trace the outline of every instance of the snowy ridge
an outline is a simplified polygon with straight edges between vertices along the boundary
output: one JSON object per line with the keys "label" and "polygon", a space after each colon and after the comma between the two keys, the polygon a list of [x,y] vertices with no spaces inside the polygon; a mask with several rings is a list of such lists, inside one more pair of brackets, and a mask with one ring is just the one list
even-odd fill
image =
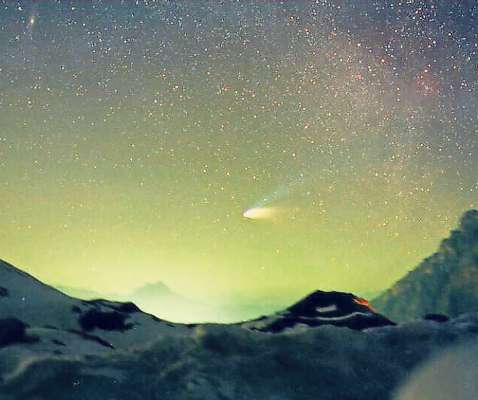
{"label": "snowy ridge", "polygon": [[0,400],[65,400],[144,399],[161,400],[303,400],[316,398],[319,392],[321,400],[355,400],[388,399],[415,367],[450,345],[478,339],[478,313],[464,315],[452,320],[438,317],[397,326],[385,317],[375,312],[366,300],[349,293],[316,291],[282,312],[237,324],[174,324],[143,312],[134,304],[101,300],[84,301],[67,296],[4,262],[0,262]]}

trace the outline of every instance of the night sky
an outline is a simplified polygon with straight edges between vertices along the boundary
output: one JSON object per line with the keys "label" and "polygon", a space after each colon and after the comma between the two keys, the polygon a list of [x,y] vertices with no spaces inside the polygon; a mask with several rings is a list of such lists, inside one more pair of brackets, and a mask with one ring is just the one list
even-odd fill
{"label": "night sky", "polygon": [[[266,298],[294,299],[316,289],[353,291],[362,294],[384,289],[431,253],[464,211],[478,205],[478,6],[476,1],[218,1],[0,1],[0,257],[21,267],[46,282],[107,292],[126,293],[147,283],[161,281],[179,293],[204,301],[259,301]],[[243,213],[258,204],[267,207],[262,219],[244,218]]]}

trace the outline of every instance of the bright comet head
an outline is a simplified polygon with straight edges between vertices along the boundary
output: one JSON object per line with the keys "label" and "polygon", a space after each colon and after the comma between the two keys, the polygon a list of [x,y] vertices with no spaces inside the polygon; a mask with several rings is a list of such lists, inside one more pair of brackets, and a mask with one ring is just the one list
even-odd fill
{"label": "bright comet head", "polygon": [[260,219],[270,219],[274,216],[275,212],[275,208],[265,207],[255,207],[257,208],[252,208],[247,210],[243,213],[243,217],[249,219],[257,220]]}

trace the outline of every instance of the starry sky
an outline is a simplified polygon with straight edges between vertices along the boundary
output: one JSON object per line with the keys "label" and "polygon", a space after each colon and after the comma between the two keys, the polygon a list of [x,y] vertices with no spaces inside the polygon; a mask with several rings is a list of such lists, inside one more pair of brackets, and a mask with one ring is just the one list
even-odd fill
{"label": "starry sky", "polygon": [[[478,205],[478,67],[478,6],[476,1],[415,0],[361,1],[235,1],[231,0],[187,1],[5,1],[0,1],[0,256],[47,282],[105,292],[126,293],[148,283],[162,281],[177,292],[202,301],[229,302],[296,299],[315,289],[352,291],[361,294],[383,290],[434,250],[463,212]],[[266,198],[274,218],[248,219],[242,213]]]}

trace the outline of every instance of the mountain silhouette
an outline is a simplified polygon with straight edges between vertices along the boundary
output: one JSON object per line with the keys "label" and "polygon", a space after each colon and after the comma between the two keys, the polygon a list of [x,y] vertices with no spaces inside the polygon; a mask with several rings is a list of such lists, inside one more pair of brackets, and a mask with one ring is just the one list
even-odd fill
{"label": "mountain silhouette", "polygon": [[121,302],[133,302],[146,312],[156,315],[160,315],[165,319],[170,321],[185,322],[204,322],[224,319],[224,310],[220,307],[213,305],[205,304],[193,299],[190,299],[175,292],[164,283],[160,282],[149,283],[139,287],[131,292],[126,294],[110,293],[102,293],[87,289],[69,286],[59,285],[55,285],[55,288],[71,296],[85,300],[91,300],[105,298]]}
{"label": "mountain silhouette", "polygon": [[222,319],[222,309],[218,306],[204,303],[181,295],[170,289],[167,285],[161,282],[147,284],[138,288],[131,293],[123,297],[124,300],[132,301],[146,311],[171,321],[191,322],[208,322]]}
{"label": "mountain silhouette", "polygon": [[371,302],[383,314],[396,321],[403,321],[423,317],[432,318],[440,318],[436,315],[457,316],[465,312],[478,311],[478,210],[468,210],[460,219],[459,226],[456,230],[452,230],[448,238],[444,239],[435,253],[422,261],[420,265]]}
{"label": "mountain silhouette", "polygon": [[[191,329],[199,324],[174,323],[143,311],[132,302],[121,302],[102,299],[84,300],[71,297],[52,287],[45,284],[28,274],[5,262],[0,261],[0,317],[5,331],[12,332],[4,342],[29,342],[34,339],[43,344],[42,351],[69,352],[89,352],[91,345],[93,353],[99,350],[129,348],[152,341],[161,337],[172,335],[176,336],[191,335]],[[263,332],[280,332],[301,325],[313,328],[320,325],[330,325],[345,326],[358,330],[391,323],[371,309],[364,300],[345,293],[318,291],[280,313],[235,325],[245,329]],[[179,297],[163,284],[154,284],[141,288],[135,296],[148,302],[156,296],[159,302],[166,300],[162,307],[172,307]],[[70,350],[56,348],[57,343],[67,343],[69,340],[77,344]],[[77,342],[83,340],[83,344],[79,347]],[[18,340],[12,340],[11,335],[16,336]],[[43,337],[48,338],[46,347]],[[97,349],[99,343],[104,348]]]}
{"label": "mountain silhouette", "polygon": [[[182,400],[186,399],[231,400],[259,398],[298,400],[316,398],[317,392],[324,400],[341,399],[367,400],[374,398],[386,399],[409,375],[410,369],[429,359],[445,346],[476,338],[478,330],[478,313],[461,316],[454,320],[425,320],[398,326],[375,311],[366,300],[350,293],[315,291],[282,311],[250,321],[231,324],[187,324],[173,323],[144,312],[132,302],[120,302],[101,299],[83,300],[66,295],[7,263],[0,261],[0,400],[57,399],[61,400],[128,399],[132,398]],[[148,298],[161,291],[162,285],[153,285],[143,290]]]}
{"label": "mountain silhouette", "polygon": [[251,329],[263,332],[276,333],[297,328],[301,329],[326,325],[332,325],[346,327],[357,330],[381,326],[394,325],[394,323],[383,316],[377,313],[365,299],[357,297],[350,293],[334,292],[326,292],[318,290],[291,306],[285,310],[270,316],[265,316],[254,321],[243,324]]}

